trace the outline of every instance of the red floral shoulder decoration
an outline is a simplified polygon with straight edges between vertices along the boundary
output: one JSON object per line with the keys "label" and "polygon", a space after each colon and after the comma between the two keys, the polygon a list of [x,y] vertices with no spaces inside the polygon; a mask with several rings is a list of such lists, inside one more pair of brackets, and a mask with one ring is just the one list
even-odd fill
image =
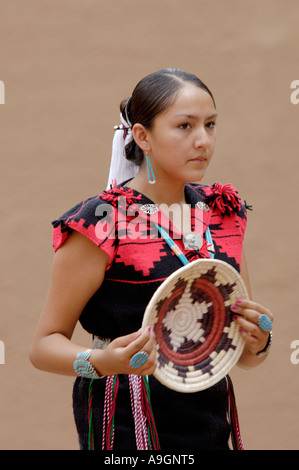
{"label": "red floral shoulder decoration", "polygon": [[242,203],[237,190],[230,184],[221,185],[220,183],[216,183],[211,186],[206,188],[207,202],[209,206],[213,209],[217,209],[224,215],[231,215],[239,211],[242,207]]}
{"label": "red floral shoulder decoration", "polygon": [[122,186],[118,187],[116,183],[117,182],[114,182],[114,186],[110,189],[103,192],[101,199],[108,201],[115,207],[117,206],[119,198],[122,198],[120,197],[126,198],[126,207],[135,203],[141,199],[142,195],[140,194],[136,195],[134,194],[134,190],[131,188],[125,188]]}

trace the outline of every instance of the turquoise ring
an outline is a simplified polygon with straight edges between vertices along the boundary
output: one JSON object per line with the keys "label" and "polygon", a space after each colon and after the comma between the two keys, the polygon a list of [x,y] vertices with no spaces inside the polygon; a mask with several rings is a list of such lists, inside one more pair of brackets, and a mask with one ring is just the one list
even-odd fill
{"label": "turquoise ring", "polygon": [[272,328],[272,322],[270,318],[265,314],[263,314],[259,317],[258,324],[259,322],[259,327],[264,331],[270,331]]}
{"label": "turquoise ring", "polygon": [[148,354],[146,352],[142,351],[141,351],[132,356],[131,360],[130,361],[130,366],[134,368],[137,368],[142,366],[143,365],[144,365],[148,358]]}

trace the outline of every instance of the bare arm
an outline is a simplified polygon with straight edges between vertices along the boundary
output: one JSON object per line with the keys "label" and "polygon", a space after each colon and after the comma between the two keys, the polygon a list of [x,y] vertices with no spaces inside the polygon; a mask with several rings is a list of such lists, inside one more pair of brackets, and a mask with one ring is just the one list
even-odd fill
{"label": "bare arm", "polygon": [[[72,335],[81,313],[87,302],[102,284],[108,262],[108,255],[81,234],[74,232],[57,252],[54,258],[52,273],[48,295],[34,335],[30,351],[30,358],[32,363],[36,368],[64,375],[75,375],[73,364],[78,353],[86,350],[91,345],[85,346],[77,345],[71,341]],[[142,332],[138,331],[124,337],[118,338],[112,342],[105,350],[93,350],[90,361],[102,376],[115,373],[134,373],[129,364],[131,355],[144,348],[150,355],[145,365],[133,371],[142,375],[152,373],[155,367],[154,340],[154,333],[149,331]]]}
{"label": "bare arm", "polygon": [[236,314],[234,319],[238,324],[240,328],[240,332],[246,344],[243,352],[238,362],[238,365],[243,368],[248,369],[255,367],[262,363],[265,359],[266,355],[259,357],[255,355],[266,347],[268,339],[269,333],[262,330],[258,325],[259,316],[266,313],[273,322],[273,316],[271,312],[261,305],[251,300],[252,297],[250,285],[247,264],[244,249],[243,251],[241,275],[247,288],[249,294],[250,300],[242,300],[242,302],[231,307],[233,312]]}

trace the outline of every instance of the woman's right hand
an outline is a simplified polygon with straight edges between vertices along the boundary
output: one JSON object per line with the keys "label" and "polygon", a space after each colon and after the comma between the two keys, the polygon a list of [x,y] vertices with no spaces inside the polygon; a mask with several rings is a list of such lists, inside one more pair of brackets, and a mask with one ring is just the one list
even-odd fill
{"label": "woman's right hand", "polygon": [[[100,375],[128,374],[141,375],[148,375],[153,374],[157,366],[156,357],[156,346],[155,348],[156,339],[155,334],[151,326],[143,330],[141,329],[128,335],[122,336],[115,339],[104,349],[93,350],[90,361],[96,369]],[[130,362],[133,356],[140,352],[144,352],[148,354],[148,357],[145,363],[139,367],[135,368],[131,366]]]}
{"label": "woman's right hand", "polygon": [[[34,334],[30,350],[30,358],[33,365],[38,369],[60,374],[73,376],[75,374],[73,365],[78,353],[83,351],[87,348],[73,343],[72,338],[74,329],[86,304],[102,284],[109,261],[108,255],[87,238],[77,232],[73,232],[55,255],[49,291],[43,311]],[[105,350],[97,349],[92,350],[90,361],[96,369],[102,375],[126,374],[147,375],[154,373],[156,365],[155,335],[153,331],[145,329],[114,339]],[[147,361],[141,366],[137,368],[131,367],[130,362],[133,355],[144,350],[148,355]]]}

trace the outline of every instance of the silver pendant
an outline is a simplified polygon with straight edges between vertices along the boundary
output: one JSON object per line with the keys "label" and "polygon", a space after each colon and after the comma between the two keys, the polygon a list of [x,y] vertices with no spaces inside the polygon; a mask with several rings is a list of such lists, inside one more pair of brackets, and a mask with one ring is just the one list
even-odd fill
{"label": "silver pendant", "polygon": [[196,203],[197,208],[198,208],[204,211],[208,212],[209,210],[209,206],[205,203],[202,201],[200,201]]}
{"label": "silver pendant", "polygon": [[154,214],[158,211],[159,207],[158,204],[145,204],[140,207],[140,208],[143,212],[147,214],[147,215]]}
{"label": "silver pendant", "polygon": [[194,232],[188,232],[183,235],[183,243],[186,251],[187,250],[194,250],[198,251],[202,246],[203,242],[202,236],[201,235]]}

